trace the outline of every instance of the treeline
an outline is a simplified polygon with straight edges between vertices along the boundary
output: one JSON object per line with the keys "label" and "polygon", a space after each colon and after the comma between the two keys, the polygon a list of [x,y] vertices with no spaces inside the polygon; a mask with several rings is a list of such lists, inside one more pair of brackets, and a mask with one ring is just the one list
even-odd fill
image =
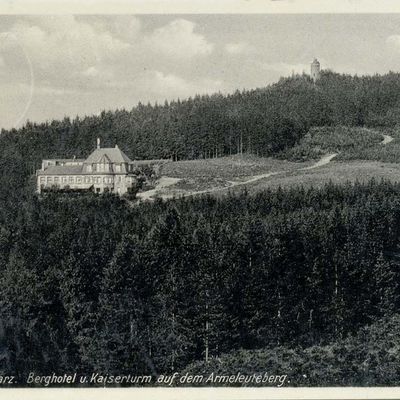
{"label": "treeline", "polygon": [[246,349],[322,345],[347,336],[380,316],[398,311],[400,304],[398,249],[400,229],[400,184],[371,182],[367,185],[328,185],[321,189],[297,189],[268,191],[252,196],[245,193],[220,199],[205,197],[127,207],[126,201],[111,195],[75,196],[49,194],[43,198],[31,197],[15,208],[0,208],[0,334],[1,374],[17,374],[20,383],[29,371],[41,374],[100,371],[107,373],[158,374],[182,369],[194,361],[204,359],[206,351],[212,357],[241,348]]}
{"label": "treeline", "polygon": [[371,126],[395,126],[399,123],[400,107],[400,75],[396,73],[361,77],[337,74],[329,71],[323,71],[320,80],[314,85],[307,75],[283,78],[277,83],[261,89],[243,91],[228,95],[214,94],[152,105],[139,105],[130,110],[103,111],[99,116],[78,117],[43,123],[28,123],[20,129],[3,130],[0,139],[0,159],[3,163],[10,159],[20,163],[29,170],[36,168],[43,157],[85,157],[92,151],[97,137],[101,137],[103,144],[113,146],[117,143],[133,158],[168,158],[181,159],[206,158],[245,152],[261,155],[271,155],[293,145],[308,132],[310,127],[328,125]]}

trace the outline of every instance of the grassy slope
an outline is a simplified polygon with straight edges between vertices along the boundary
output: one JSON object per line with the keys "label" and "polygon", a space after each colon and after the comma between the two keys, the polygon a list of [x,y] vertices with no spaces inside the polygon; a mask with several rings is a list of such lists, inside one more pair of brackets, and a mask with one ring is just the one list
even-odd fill
{"label": "grassy slope", "polygon": [[248,189],[252,191],[259,191],[267,188],[286,187],[303,185],[304,187],[313,186],[322,186],[331,180],[333,183],[356,182],[354,181],[365,182],[373,178],[378,180],[383,179],[387,179],[394,182],[400,182],[400,164],[361,160],[357,161],[345,161],[347,162],[333,161],[328,165],[312,170],[274,176],[270,179],[259,181],[254,184],[249,184]]}
{"label": "grassy slope", "polygon": [[[251,191],[257,191],[269,188],[284,187],[301,185],[306,186],[320,186],[330,181],[337,183],[360,181],[367,181],[373,178],[378,179],[388,179],[392,181],[400,181],[400,164],[396,164],[400,158],[400,130],[382,131],[360,128],[336,127],[313,128],[307,137],[296,147],[281,155],[282,159],[262,158],[253,155],[233,156],[214,159],[172,162],[164,166],[162,175],[181,179],[177,184],[159,191],[157,195],[177,196],[210,191],[217,195],[243,190],[244,186]],[[302,169],[311,165],[325,153],[339,152],[338,156],[327,165],[309,170]],[[271,173],[275,174],[240,186],[232,187],[233,182],[244,182],[254,177]],[[386,145],[380,144],[383,138],[383,134],[391,135],[396,140]],[[282,158],[287,157],[293,161],[288,161]]]}
{"label": "grassy slope", "polygon": [[163,193],[168,194],[174,193],[178,196],[183,193],[194,192],[219,188],[225,188],[231,185],[232,181],[243,181],[252,177],[264,174],[285,171],[294,171],[299,168],[306,167],[312,164],[311,161],[302,163],[296,162],[291,162],[269,158],[263,158],[252,155],[235,155],[230,157],[225,157],[214,159],[184,161],[180,161],[167,164],[163,167],[162,174],[165,176],[181,179],[178,184],[163,191]]}
{"label": "grassy slope", "polygon": [[200,178],[204,177],[225,179],[228,180],[243,177],[251,176],[265,173],[286,170],[292,171],[302,167],[308,166],[313,163],[309,161],[304,163],[292,162],[270,158],[263,158],[252,155],[243,154],[243,156],[237,155],[212,159],[206,159],[186,161],[181,161],[170,163],[164,166],[162,174],[167,176],[179,178]]}

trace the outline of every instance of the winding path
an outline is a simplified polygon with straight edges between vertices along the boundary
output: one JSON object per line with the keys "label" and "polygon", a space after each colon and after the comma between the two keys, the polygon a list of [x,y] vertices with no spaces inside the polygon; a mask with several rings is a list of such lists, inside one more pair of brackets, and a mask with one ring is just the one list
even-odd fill
{"label": "winding path", "polygon": [[152,196],[156,195],[159,191],[170,186],[175,185],[178,181],[182,180],[179,178],[175,178],[171,177],[163,176],[158,181],[154,189],[142,192],[137,193],[137,197],[142,200],[153,200]]}
{"label": "winding path", "polygon": [[[229,185],[225,187],[220,187],[198,191],[182,193],[179,194],[180,197],[184,197],[204,194],[227,190],[239,186],[246,185],[275,175],[279,175],[290,171],[282,170],[283,171],[272,172],[253,176],[249,179],[244,181],[228,181]],[[163,189],[174,185],[182,179],[164,176],[159,179],[159,180],[154,189],[139,193],[136,196],[141,200],[154,200],[153,196],[157,195]],[[339,153],[333,153],[325,155],[313,165],[306,167],[300,168],[296,171],[306,171],[321,167],[331,162]],[[382,134],[383,140],[379,143],[382,145],[386,145],[394,140],[393,136]],[[174,197],[173,193],[169,194],[162,194],[159,196],[165,199]]]}
{"label": "winding path", "polygon": [[333,154],[328,154],[322,157],[319,161],[312,165],[308,167],[306,167],[299,169],[300,171],[305,170],[310,170],[323,166],[327,164],[334,158],[339,154],[337,153],[331,153]]}
{"label": "winding path", "polygon": [[[288,172],[286,169],[281,171],[273,172],[253,176],[249,179],[244,181],[229,181],[229,186],[212,188],[199,191],[180,193],[179,196],[182,197],[193,196],[202,194],[213,193],[230,189],[239,186],[245,185],[276,175],[282,174]],[[144,192],[138,193],[137,196],[140,200],[154,200],[153,196],[157,195],[163,189],[174,185],[182,179],[178,178],[174,178],[165,176],[160,178],[155,188]],[[337,153],[324,155],[321,159],[311,166],[298,169],[297,171],[301,171],[310,170],[321,167],[329,163],[333,158],[337,156]],[[174,194],[165,194],[159,196],[165,199],[174,197]]]}

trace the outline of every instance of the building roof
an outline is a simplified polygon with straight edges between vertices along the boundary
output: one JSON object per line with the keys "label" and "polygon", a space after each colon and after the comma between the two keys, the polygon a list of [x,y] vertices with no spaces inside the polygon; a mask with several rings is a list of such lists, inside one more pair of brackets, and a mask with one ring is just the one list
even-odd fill
{"label": "building roof", "polygon": [[171,159],[146,159],[144,160],[132,160],[132,163],[135,165],[140,165],[157,164],[164,164],[171,161]]}
{"label": "building roof", "polygon": [[98,148],[93,151],[85,161],[85,163],[99,163],[103,161],[106,156],[109,159],[111,163],[130,163],[131,161],[127,155],[121,150],[117,146],[114,148]]}
{"label": "building roof", "polygon": [[[123,164],[121,169],[117,172],[114,164],[110,171],[88,171],[86,167],[87,164],[105,163],[116,164],[122,164],[127,163],[138,166],[140,165],[163,164],[170,161],[169,159],[137,160],[132,161],[122,150],[115,146],[115,148],[96,148],[85,160],[81,159],[54,159],[42,160],[45,161],[54,161],[67,163],[71,162],[71,164],[55,165],[49,165],[42,169],[37,170],[37,175],[41,176],[72,175],[98,175],[99,173],[103,175],[112,174],[124,174],[129,173],[128,169]],[[81,162],[77,165],[73,164],[72,162]]]}
{"label": "building roof", "polygon": [[70,158],[69,159],[63,158],[54,158],[52,159],[43,159],[43,161],[50,161],[67,162],[84,162],[85,160],[86,159]]}
{"label": "building roof", "polygon": [[81,165],[64,165],[60,166],[50,166],[48,167],[44,170],[37,170],[38,175],[72,175],[81,174],[83,166]]}

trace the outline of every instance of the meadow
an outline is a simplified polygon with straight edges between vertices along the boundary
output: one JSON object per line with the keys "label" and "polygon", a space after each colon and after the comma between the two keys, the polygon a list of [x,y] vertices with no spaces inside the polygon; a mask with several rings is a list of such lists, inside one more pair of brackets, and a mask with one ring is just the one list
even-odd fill
{"label": "meadow", "polygon": [[[163,167],[162,175],[179,179],[176,184],[157,192],[157,196],[167,198],[208,193],[223,195],[229,192],[236,193],[244,189],[255,192],[269,188],[300,186],[308,187],[315,186],[319,187],[329,182],[340,184],[346,182],[366,182],[371,179],[385,179],[395,182],[400,182],[400,165],[396,163],[400,158],[400,129],[374,129],[355,127],[335,126],[337,127],[318,127],[310,129],[309,133],[295,146],[278,154],[275,158],[270,157],[266,158],[248,154],[229,156],[212,159],[189,160],[168,163]],[[316,163],[328,154],[337,154],[329,163],[320,166]],[[385,137],[388,143],[383,143]]]}
{"label": "meadow", "polygon": [[250,154],[236,155],[210,159],[204,159],[180,161],[168,163],[163,167],[162,174],[168,176],[178,178],[218,178],[227,180],[246,177],[265,173],[283,171],[293,171],[301,167],[305,167],[311,165],[311,161],[302,163],[278,159],[260,157]]}

